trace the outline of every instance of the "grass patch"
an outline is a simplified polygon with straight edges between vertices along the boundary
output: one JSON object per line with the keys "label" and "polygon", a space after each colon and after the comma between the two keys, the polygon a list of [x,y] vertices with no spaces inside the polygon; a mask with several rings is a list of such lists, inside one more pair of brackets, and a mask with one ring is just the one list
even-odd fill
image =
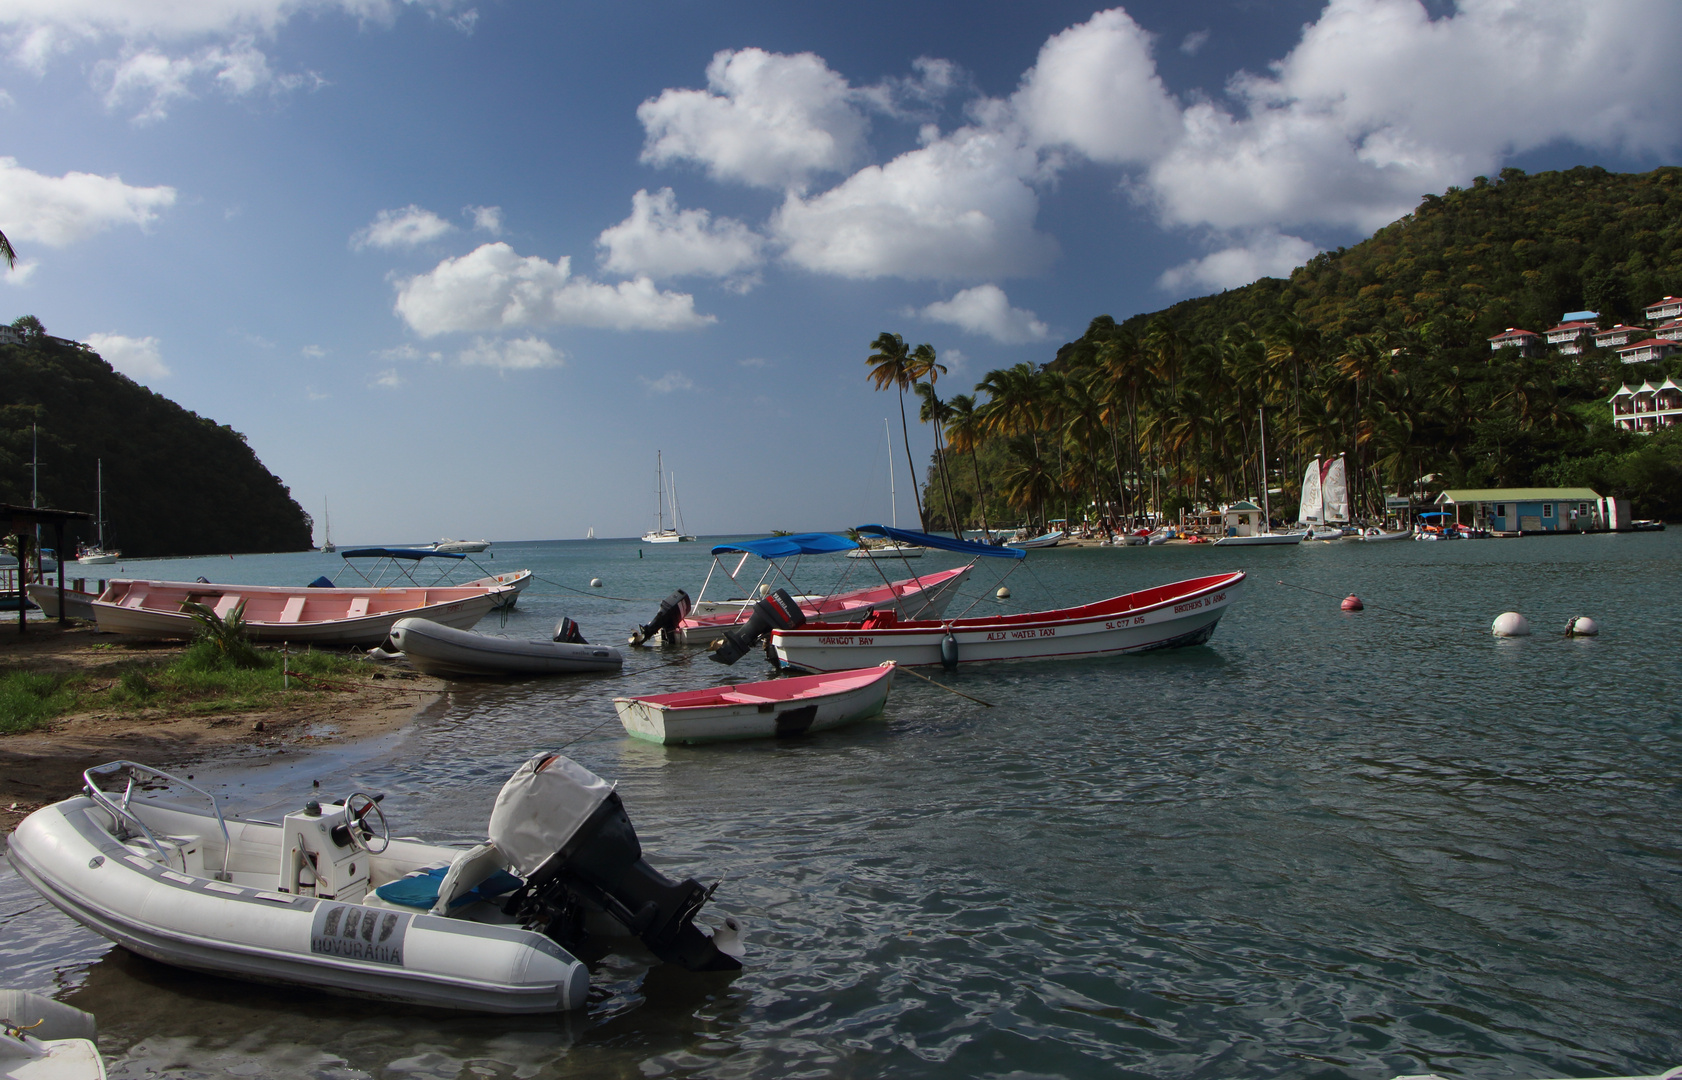
{"label": "grass patch", "polygon": [[368,665],[344,655],[308,650],[285,657],[290,680],[283,673],[281,652],[267,649],[223,650],[214,642],[201,639],[168,664],[137,662],[119,666],[112,681],[79,675],[16,671],[0,676],[0,735],[32,730],[63,714],[110,709],[158,708],[170,712],[197,714],[227,713],[277,707],[297,695],[333,690],[368,677]]}
{"label": "grass patch", "polygon": [[78,698],[78,689],[85,680],[80,676],[23,671],[12,671],[0,677],[0,733],[12,734],[30,731],[71,710]]}

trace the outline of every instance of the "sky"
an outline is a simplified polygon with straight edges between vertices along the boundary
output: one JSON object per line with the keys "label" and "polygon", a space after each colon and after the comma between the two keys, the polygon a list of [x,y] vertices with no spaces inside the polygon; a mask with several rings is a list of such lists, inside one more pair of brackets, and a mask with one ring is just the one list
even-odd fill
{"label": "sky", "polygon": [[[1183,0],[1107,8],[1049,0],[810,3],[479,0],[0,0],[0,225],[21,259],[0,281],[0,321],[34,313],[52,334],[87,342],[134,380],[239,432],[339,544],[465,537],[511,540],[635,535],[654,525],[657,450],[676,483],[685,529],[703,535],[838,529],[891,517],[884,418],[892,418],[900,523],[915,522],[894,394],[870,387],[865,360],[883,330],[933,345],[947,369],[936,391],[967,392],[992,368],[1048,360],[1100,313],[1120,318],[1290,270],[1320,250],[1352,244],[1434,194],[1510,165],[1533,171],[1587,164],[1630,172],[1678,162],[1682,116],[1682,5],[1669,0]],[[934,441],[911,399],[912,438],[920,476]]]}

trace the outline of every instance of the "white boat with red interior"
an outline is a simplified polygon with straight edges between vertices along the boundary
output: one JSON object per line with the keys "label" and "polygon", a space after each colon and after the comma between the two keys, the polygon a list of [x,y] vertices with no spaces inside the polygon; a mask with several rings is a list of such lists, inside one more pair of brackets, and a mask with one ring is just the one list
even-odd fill
{"label": "white boat with red interior", "polygon": [[100,631],[158,638],[192,638],[198,626],[182,605],[202,604],[224,619],[239,609],[247,636],[257,641],[340,646],[376,647],[386,640],[397,620],[411,615],[459,629],[469,629],[506,600],[507,587],[464,586],[433,588],[359,588],[289,587],[114,579],[92,604]]}
{"label": "white boat with red interior", "polygon": [[870,668],[717,686],[668,694],[618,697],[613,701],[626,733],[659,744],[687,744],[758,738],[786,738],[834,728],[881,714],[890,691],[896,666],[892,661]]}
{"label": "white boat with red interior", "polygon": [[[688,644],[707,645],[727,630],[747,620],[755,603],[775,588],[786,587],[808,619],[836,623],[860,622],[873,611],[892,610],[902,618],[939,618],[973,570],[973,564],[892,581],[875,562],[867,559],[865,575],[873,574],[880,580],[848,589],[854,564],[846,564],[848,568],[831,592],[821,594],[805,592],[794,581],[802,556],[857,551],[856,542],[836,534],[804,533],[713,546],[714,563],[695,601],[671,637]],[[707,592],[717,575],[733,584],[743,595],[722,599],[708,599]],[[767,565],[756,583],[741,573],[750,555],[764,559]],[[733,567],[726,565],[724,556],[740,554]]]}
{"label": "white boat with red interior", "polygon": [[780,663],[814,672],[837,671],[892,660],[904,666],[944,666],[1008,660],[1082,659],[1201,644],[1211,637],[1221,616],[1239,595],[1246,575],[1237,571],[1200,577],[1069,608],[1013,614],[939,620],[901,621],[886,613],[871,617],[859,625],[805,624],[793,629],[772,629],[769,641]]}

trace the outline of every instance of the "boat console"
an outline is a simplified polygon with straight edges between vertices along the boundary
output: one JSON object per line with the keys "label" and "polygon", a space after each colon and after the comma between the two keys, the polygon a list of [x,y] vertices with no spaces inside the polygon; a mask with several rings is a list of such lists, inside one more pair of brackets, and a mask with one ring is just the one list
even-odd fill
{"label": "boat console", "polygon": [[362,903],[369,891],[372,856],[384,850],[390,840],[381,814],[377,833],[366,826],[367,817],[379,814],[377,799],[356,792],[342,803],[324,805],[312,800],[300,811],[288,814],[283,818],[283,847],[277,891],[351,903]]}

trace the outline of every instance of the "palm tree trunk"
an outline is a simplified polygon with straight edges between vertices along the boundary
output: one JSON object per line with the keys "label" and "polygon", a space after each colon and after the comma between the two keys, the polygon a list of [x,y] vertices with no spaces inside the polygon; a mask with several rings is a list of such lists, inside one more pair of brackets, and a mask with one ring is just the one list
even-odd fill
{"label": "palm tree trunk", "polygon": [[909,446],[908,429],[905,411],[903,394],[904,386],[899,385],[899,401],[902,418],[902,433],[906,454],[907,464],[912,480],[912,488],[916,504],[921,531],[928,533],[928,526],[921,501],[920,490],[916,479],[914,463]]}

